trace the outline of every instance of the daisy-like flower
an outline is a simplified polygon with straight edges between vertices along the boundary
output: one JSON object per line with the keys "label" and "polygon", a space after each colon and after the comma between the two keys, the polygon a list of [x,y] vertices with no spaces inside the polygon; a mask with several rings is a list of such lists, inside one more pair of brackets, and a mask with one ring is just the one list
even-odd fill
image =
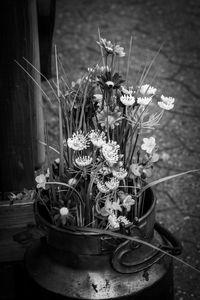
{"label": "daisy-like flower", "polygon": [[68,184],[71,186],[76,185],[78,181],[77,180],[76,178],[71,178],[68,180]]}
{"label": "daisy-like flower", "polygon": [[45,189],[46,181],[46,175],[42,174],[41,174],[37,176],[36,176],[35,180],[37,183],[37,187],[38,189],[41,188]]}
{"label": "daisy-like flower", "polygon": [[109,88],[114,86],[115,85],[113,81],[109,81],[105,82],[105,83]]}
{"label": "daisy-like flower", "polygon": [[99,39],[101,40],[96,43],[100,45],[100,47],[102,47],[108,54],[112,54],[113,53],[113,49],[114,45],[110,42],[112,41],[107,41],[106,39],[102,38]]}
{"label": "daisy-like flower", "polygon": [[125,169],[121,167],[121,168],[118,169],[120,170],[114,170],[113,168],[112,172],[113,176],[119,180],[123,180],[127,175],[128,174],[126,170]]}
{"label": "daisy-like flower", "polygon": [[87,148],[88,146],[88,141],[87,136],[83,136],[85,135],[80,131],[80,132],[73,133],[72,137],[67,140],[68,147],[76,151],[80,151]]}
{"label": "daisy-like flower", "polygon": [[84,167],[89,166],[92,162],[93,160],[91,156],[80,156],[75,159],[76,164],[80,167]]}
{"label": "daisy-like flower", "polygon": [[97,186],[98,190],[102,193],[106,193],[105,194],[109,192],[111,190],[102,182],[104,181],[97,180]]}
{"label": "daisy-like flower", "polygon": [[162,101],[158,101],[158,105],[163,109],[165,110],[169,110],[173,109],[174,105],[174,103],[175,99],[171,97],[166,97],[162,95],[161,98]]}
{"label": "daisy-like flower", "polygon": [[120,98],[120,100],[122,103],[123,104],[126,106],[130,106],[134,104],[135,102],[135,97],[134,97],[130,95],[122,95]]}
{"label": "daisy-like flower", "polygon": [[135,200],[133,199],[131,195],[127,195],[124,199],[122,205],[122,206],[126,208],[128,212],[131,210],[131,206],[135,204]]}
{"label": "daisy-like flower", "polygon": [[92,129],[88,136],[93,145],[99,148],[103,146],[103,144],[107,143],[106,142],[106,137],[104,132],[97,131],[93,130]]}
{"label": "daisy-like flower", "polygon": [[119,155],[118,154],[120,146],[115,142],[113,141],[111,141],[107,143],[102,146],[102,153],[104,157],[109,164],[111,166],[116,163],[117,163],[119,159]]}
{"label": "daisy-like flower", "polygon": [[137,102],[138,104],[146,106],[147,105],[151,102],[152,98],[153,97],[138,97]]}
{"label": "daisy-like flower", "polygon": [[120,57],[126,56],[125,55],[124,48],[118,45],[114,45],[110,42],[112,41],[107,41],[106,39],[102,38],[101,37],[99,42],[97,42],[100,46],[101,47],[105,50],[107,54],[111,54],[118,55]]}
{"label": "daisy-like flower", "polygon": [[114,177],[111,178],[111,179],[105,182],[106,187],[110,189],[111,190],[115,190],[119,187],[119,183],[120,183],[118,179]]}
{"label": "daisy-like flower", "polygon": [[140,88],[140,90],[139,90],[142,95],[155,95],[155,94],[157,90],[157,89],[153,87],[148,84],[144,84],[146,85],[142,85]]}
{"label": "daisy-like flower", "polygon": [[141,145],[141,149],[145,151],[149,154],[151,154],[154,149],[156,145],[155,138],[153,137],[149,137],[151,138],[143,138],[143,144]]}

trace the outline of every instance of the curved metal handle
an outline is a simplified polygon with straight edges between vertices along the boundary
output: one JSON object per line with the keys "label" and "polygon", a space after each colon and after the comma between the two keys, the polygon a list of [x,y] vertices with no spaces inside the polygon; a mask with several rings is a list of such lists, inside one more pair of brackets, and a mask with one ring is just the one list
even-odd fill
{"label": "curved metal handle", "polygon": [[[139,244],[129,241],[125,241],[117,247],[112,256],[111,260],[111,264],[114,270],[120,273],[130,274],[131,273],[138,272],[147,268],[154,264],[159,260],[165,255],[163,252],[154,249],[147,246],[142,246],[137,252],[136,247],[139,247]],[[162,238],[164,244],[159,244],[155,246],[159,247],[159,248],[168,252],[173,255],[179,255],[182,251],[182,246],[178,239],[168,230],[166,229],[158,223],[155,223],[154,228]],[[134,260],[124,260],[128,256],[134,256]],[[137,263],[137,256],[138,252],[141,256]],[[142,249],[144,253],[144,256],[142,256]]]}
{"label": "curved metal handle", "polygon": [[162,237],[168,244],[164,245],[161,245],[161,249],[166,251],[175,256],[178,255],[180,255],[182,252],[182,245],[180,241],[167,229],[160,224],[161,223],[156,222],[154,226],[155,229]]}

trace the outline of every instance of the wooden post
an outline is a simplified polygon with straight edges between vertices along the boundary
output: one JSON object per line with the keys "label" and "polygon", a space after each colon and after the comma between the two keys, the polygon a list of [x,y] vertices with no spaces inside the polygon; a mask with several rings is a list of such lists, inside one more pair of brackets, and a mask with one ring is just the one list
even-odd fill
{"label": "wooden post", "polygon": [[0,13],[0,76],[0,171],[0,192],[20,191],[25,188],[29,189],[35,187],[34,176],[35,167],[41,165],[44,160],[44,147],[38,145],[38,140],[43,141],[44,137],[43,130],[43,125],[41,93],[34,83],[20,67],[16,63],[16,61],[23,65],[28,72],[40,83],[40,77],[27,65],[23,59],[24,57],[39,69],[39,52],[37,23],[36,0],[19,0],[21,1],[6,0],[1,8]]}
{"label": "wooden post", "polygon": [[[56,1],[54,0],[37,0],[38,18],[39,43],[40,47],[40,63],[41,73],[48,79],[50,79],[52,75],[51,72],[51,63],[52,45],[54,26],[55,21]],[[41,79],[44,80],[44,78]]]}

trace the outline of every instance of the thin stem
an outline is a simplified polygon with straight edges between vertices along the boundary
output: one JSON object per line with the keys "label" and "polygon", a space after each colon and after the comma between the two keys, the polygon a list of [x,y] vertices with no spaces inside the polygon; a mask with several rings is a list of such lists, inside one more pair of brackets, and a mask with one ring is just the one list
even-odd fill
{"label": "thin stem", "polygon": [[148,68],[147,69],[147,70],[144,75],[144,77],[142,77],[140,83],[139,88],[140,88],[146,78],[146,77],[148,74],[152,66],[160,52],[164,44],[164,42],[163,42],[155,55],[150,63]]}
{"label": "thin stem", "polygon": [[63,175],[64,171],[64,162],[63,145],[63,132],[62,115],[62,111],[60,97],[59,79],[58,61],[57,56],[57,49],[55,44],[55,55],[56,71],[57,89],[57,94],[59,101],[59,138],[60,152],[60,156],[59,173],[60,178]]}
{"label": "thin stem", "polygon": [[[101,54],[103,66],[105,67],[105,63],[103,51],[102,47],[100,45]],[[99,43],[101,40],[100,29],[98,27],[98,31]]]}
{"label": "thin stem", "polygon": [[33,76],[31,76],[31,75],[20,63],[15,60],[16,64],[19,66],[20,66],[21,69],[32,79],[34,83],[38,86],[42,93],[51,104],[51,101],[47,94],[46,94],[39,83],[35,80]]}
{"label": "thin stem", "polygon": [[[32,64],[25,58],[23,56],[23,58],[35,71],[39,74],[41,75],[39,76],[42,76],[48,84],[57,100],[59,101],[59,100],[55,91],[54,90],[54,89],[50,82],[46,77],[47,76],[45,76]],[[50,103],[51,101],[49,97]]]}
{"label": "thin stem", "polygon": [[128,77],[130,64],[130,60],[132,47],[132,35],[131,37],[129,47],[128,60],[127,64],[126,77],[126,83],[128,83]]}

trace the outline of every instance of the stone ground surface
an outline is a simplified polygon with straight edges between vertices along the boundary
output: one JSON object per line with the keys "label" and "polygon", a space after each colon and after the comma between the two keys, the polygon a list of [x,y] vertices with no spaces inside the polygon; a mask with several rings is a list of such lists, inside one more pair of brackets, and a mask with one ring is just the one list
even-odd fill
{"label": "stone ground surface", "polygon": [[[175,109],[166,114],[156,134],[159,145],[159,151],[162,159],[157,163],[156,178],[162,177],[187,170],[200,168],[200,72],[200,0],[127,0],[123,1],[117,0],[81,0],[58,0],[57,5],[54,38],[54,44],[56,44],[66,72],[70,81],[78,78],[87,70],[88,66],[92,66],[98,62],[99,56],[98,47],[96,43],[99,26],[102,36],[113,41],[119,42],[128,52],[130,37],[133,37],[133,53],[131,59],[131,64],[129,80],[133,84],[137,72],[145,67],[145,61],[149,62],[164,41],[164,45],[146,81],[151,82],[153,74],[157,73],[153,85],[160,88],[164,94],[176,98]],[[199,199],[200,185],[200,173],[194,173],[168,181],[157,186],[157,219],[180,239],[183,245],[183,252],[180,258],[200,270],[200,203]],[[200,273],[186,266],[179,262],[175,262],[174,274],[175,288],[175,300],[200,299]],[[47,103],[48,111],[47,117],[50,121],[50,137],[54,145],[57,146],[57,117],[55,116],[56,104],[51,105]],[[125,71],[126,59],[125,64],[121,66]]]}

